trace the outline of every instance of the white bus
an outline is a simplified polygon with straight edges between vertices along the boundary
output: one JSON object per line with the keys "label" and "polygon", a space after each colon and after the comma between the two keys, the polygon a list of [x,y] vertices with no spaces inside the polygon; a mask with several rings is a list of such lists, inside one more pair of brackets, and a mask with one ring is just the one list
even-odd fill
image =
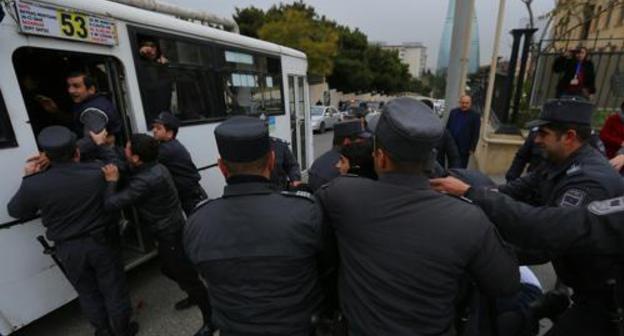
{"label": "white bus", "polygon": [[[103,0],[17,0],[0,2],[6,14],[0,23],[0,334],[7,335],[74,299],[76,294],[50,256],[42,253],[43,249],[36,238],[45,231],[38,219],[16,220],[9,217],[5,206],[20,184],[25,158],[37,152],[36,135],[41,128],[51,124],[71,123],[72,117],[66,113],[49,114],[41,106],[41,100],[53,99],[62,111],[70,111],[71,105],[66,92],[65,78],[68,73],[79,70],[87,73],[96,80],[99,93],[108,96],[122,116],[125,137],[134,132],[149,132],[151,122],[165,104],[182,122],[178,137],[188,148],[201,173],[203,186],[212,198],[221,196],[224,180],[216,168],[217,152],[213,132],[218,123],[233,114],[266,115],[271,135],[291,141],[292,149],[305,171],[312,159],[312,133],[309,123],[309,106],[306,57],[302,52],[168,15]],[[125,211],[128,227],[123,237],[124,253],[128,269],[153,256],[153,245],[135,218],[131,208]],[[143,58],[139,50],[145,43],[156,45],[166,62],[156,63]]]}

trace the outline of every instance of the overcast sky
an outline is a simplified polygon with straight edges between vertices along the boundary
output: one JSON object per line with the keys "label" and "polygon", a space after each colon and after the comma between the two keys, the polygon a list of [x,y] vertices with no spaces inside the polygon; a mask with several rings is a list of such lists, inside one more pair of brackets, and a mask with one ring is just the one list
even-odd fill
{"label": "overcast sky", "polygon": [[[446,15],[448,0],[305,0],[305,2],[315,7],[318,13],[350,27],[356,27],[368,35],[370,41],[381,41],[389,43],[414,42],[422,42],[428,49],[428,67],[435,68],[439,45]],[[476,9],[479,28],[481,53],[481,64],[488,64],[491,57],[494,33],[499,0],[476,0]],[[235,11],[235,7],[245,8],[252,5],[264,9],[281,1],[266,0],[164,0],[170,3],[205,10],[223,17],[231,18]],[[527,11],[521,0],[507,0],[505,19],[505,32],[520,26],[528,17]],[[553,9],[555,0],[534,0],[533,8],[536,17]],[[501,54],[508,55],[511,43],[510,35],[506,33],[501,45]]]}

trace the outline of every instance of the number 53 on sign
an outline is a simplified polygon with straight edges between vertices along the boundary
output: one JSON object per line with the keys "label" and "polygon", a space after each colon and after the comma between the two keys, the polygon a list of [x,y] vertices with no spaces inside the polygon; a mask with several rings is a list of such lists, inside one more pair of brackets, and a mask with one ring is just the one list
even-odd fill
{"label": "number 53 on sign", "polygon": [[85,39],[89,37],[88,26],[88,17],[80,14],[63,11],[57,11],[57,17],[60,25],[61,31],[66,37],[75,38]]}

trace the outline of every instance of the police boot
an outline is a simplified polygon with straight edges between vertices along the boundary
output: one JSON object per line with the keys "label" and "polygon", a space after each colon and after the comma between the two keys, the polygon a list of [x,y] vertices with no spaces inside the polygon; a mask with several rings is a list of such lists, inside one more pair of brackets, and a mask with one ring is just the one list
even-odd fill
{"label": "police boot", "polygon": [[214,329],[211,324],[205,324],[193,335],[196,336],[212,336],[215,330]]}

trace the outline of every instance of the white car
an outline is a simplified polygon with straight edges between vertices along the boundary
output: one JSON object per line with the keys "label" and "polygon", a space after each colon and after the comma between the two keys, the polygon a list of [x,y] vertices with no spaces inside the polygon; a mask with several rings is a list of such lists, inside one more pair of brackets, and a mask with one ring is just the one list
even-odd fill
{"label": "white car", "polygon": [[337,109],[331,106],[312,106],[310,110],[311,114],[311,123],[313,131],[317,131],[319,133],[324,133],[328,129],[333,128],[335,124],[341,120],[341,116]]}

